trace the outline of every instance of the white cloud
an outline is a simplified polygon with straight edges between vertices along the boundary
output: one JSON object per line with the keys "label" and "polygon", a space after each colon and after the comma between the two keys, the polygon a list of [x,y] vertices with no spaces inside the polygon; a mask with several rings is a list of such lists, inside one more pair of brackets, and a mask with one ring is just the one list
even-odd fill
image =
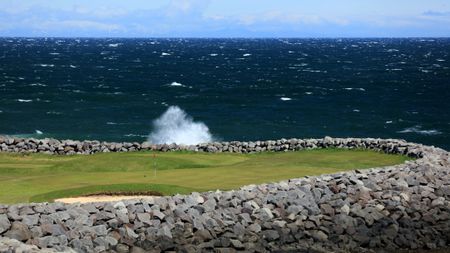
{"label": "white cloud", "polygon": [[125,16],[129,14],[129,11],[124,9],[112,8],[104,7],[92,9],[86,6],[79,5],[75,5],[73,9],[74,12],[83,15],[85,15],[98,18],[111,18],[116,17]]}
{"label": "white cloud", "polygon": [[[338,25],[346,25],[350,23],[349,19],[332,17],[332,18],[316,15],[296,13],[291,13],[276,11],[272,11],[268,12],[252,14],[248,14],[239,16],[232,16],[226,17],[220,16],[220,19],[234,20],[240,24],[249,26],[250,25],[257,25],[261,23],[284,24],[299,25],[297,24],[313,25],[317,25],[326,23],[330,23]],[[213,17],[207,17],[213,19],[217,19],[219,18]]]}
{"label": "white cloud", "polygon": [[167,16],[172,17],[176,17],[182,15],[198,16],[202,16],[203,12],[207,8],[211,1],[209,0],[171,0],[168,4],[162,8],[162,12],[164,12]]}
{"label": "white cloud", "polygon": [[48,21],[42,24],[45,26],[49,28],[56,27],[72,28],[85,29],[93,29],[103,31],[119,31],[124,29],[120,26],[121,25],[98,22],[87,20],[65,20],[61,21]]}

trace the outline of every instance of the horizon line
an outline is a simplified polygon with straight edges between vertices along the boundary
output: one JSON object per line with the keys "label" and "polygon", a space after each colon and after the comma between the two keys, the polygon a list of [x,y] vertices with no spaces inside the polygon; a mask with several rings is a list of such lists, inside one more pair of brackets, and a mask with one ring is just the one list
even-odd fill
{"label": "horizon line", "polygon": [[127,36],[6,36],[0,35],[0,39],[7,38],[35,38],[44,39],[53,38],[76,39],[81,39],[79,38],[88,39],[449,39],[450,36],[385,36],[325,36],[316,36],[318,37],[311,36],[299,37],[283,36],[265,37],[267,36],[244,37],[246,36],[213,37],[201,36],[197,37],[181,36],[157,36],[153,37]]}

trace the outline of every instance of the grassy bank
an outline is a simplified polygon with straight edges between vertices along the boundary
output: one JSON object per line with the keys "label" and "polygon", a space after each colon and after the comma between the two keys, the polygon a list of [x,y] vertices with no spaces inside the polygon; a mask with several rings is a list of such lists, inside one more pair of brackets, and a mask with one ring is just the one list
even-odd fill
{"label": "grassy bank", "polygon": [[402,163],[409,158],[397,155],[390,155],[364,150],[353,150],[323,149],[321,150],[308,150],[296,152],[245,154],[217,153],[219,154],[179,152],[160,153],[144,152],[118,153],[104,153],[87,156],[83,155],[73,156],[55,156],[39,154],[28,155],[0,153],[0,203],[14,203],[34,201],[50,201],[56,198],[82,195],[100,192],[157,192],[163,194],[188,193],[194,191],[202,191],[219,189],[223,190],[237,188],[244,185],[271,182],[308,175],[324,174],[353,169],[361,169]]}

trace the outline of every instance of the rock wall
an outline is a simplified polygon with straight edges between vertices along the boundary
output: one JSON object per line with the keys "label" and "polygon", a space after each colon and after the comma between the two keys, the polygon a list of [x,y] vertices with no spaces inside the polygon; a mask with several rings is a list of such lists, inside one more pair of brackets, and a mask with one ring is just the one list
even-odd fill
{"label": "rock wall", "polygon": [[[188,149],[209,152],[255,152],[265,150],[281,151],[323,147],[366,148],[392,153],[399,153],[420,158],[400,165],[304,178],[293,179],[276,183],[245,186],[238,190],[208,192],[157,198],[153,200],[138,200],[118,202],[81,204],[44,203],[17,205],[0,205],[0,236],[43,248],[82,252],[155,252],[166,251],[189,252],[355,252],[396,252],[400,249],[429,249],[450,247],[450,154],[442,149],[396,140],[364,139],[340,139],[327,137],[323,139],[305,140],[286,140],[258,142],[235,142],[198,145]],[[142,143],[139,149],[177,150],[183,148],[173,145],[143,147]],[[20,151],[18,142],[8,140],[8,148],[12,145]],[[39,150],[40,141],[23,141],[27,145],[32,142],[38,145],[32,150]],[[66,145],[64,141],[56,145]],[[77,142],[75,152],[79,151]]]}
{"label": "rock wall", "polygon": [[213,153],[220,152],[248,153],[270,151],[290,151],[306,149],[334,147],[339,148],[362,148],[379,150],[388,153],[404,154],[415,157],[420,157],[424,146],[413,143],[409,143],[403,140],[391,139],[357,138],[335,138],[327,137],[320,139],[286,139],[250,142],[242,142],[238,141],[206,143],[195,145],[159,144],[155,145],[148,142],[138,143],[136,142],[132,143],[126,142],[120,143],[112,142],[63,140],[49,139],[18,138],[5,136],[0,136],[0,152],[29,153],[40,153],[66,155],[83,154],[92,154],[100,152],[128,152],[145,150],[149,150],[165,152],[172,151],[182,151],[209,152]]}

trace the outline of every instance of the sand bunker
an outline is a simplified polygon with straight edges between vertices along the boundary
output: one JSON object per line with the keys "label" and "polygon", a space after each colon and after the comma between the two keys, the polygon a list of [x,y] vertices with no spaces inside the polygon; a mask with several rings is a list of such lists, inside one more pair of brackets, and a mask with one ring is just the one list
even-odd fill
{"label": "sand bunker", "polygon": [[98,202],[102,202],[119,201],[133,199],[143,199],[147,200],[155,198],[159,198],[157,196],[153,196],[133,195],[94,195],[92,196],[77,197],[69,198],[65,198],[55,199],[55,202],[60,202],[69,204],[74,203],[81,203]]}

